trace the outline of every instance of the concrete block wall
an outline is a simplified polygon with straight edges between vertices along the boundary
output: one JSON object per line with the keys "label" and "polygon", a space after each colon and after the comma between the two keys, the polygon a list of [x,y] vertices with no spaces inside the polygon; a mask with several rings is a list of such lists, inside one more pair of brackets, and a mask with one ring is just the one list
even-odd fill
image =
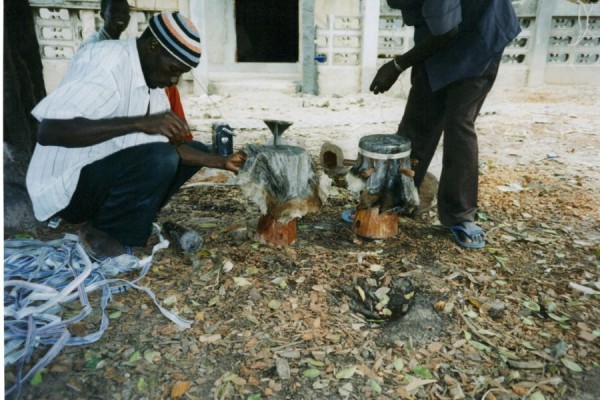
{"label": "concrete block wall", "polygon": [[[505,50],[497,84],[505,86],[533,86],[541,84],[581,84],[600,85],[600,4],[578,4],[564,0],[512,0],[523,31]],[[359,88],[366,91],[378,67],[390,60],[393,55],[405,52],[413,46],[412,36],[413,28],[405,25],[400,12],[389,8],[385,0],[362,0],[363,8],[360,14],[351,16],[332,14],[328,15],[329,26],[317,28],[317,53],[329,60],[319,66],[319,89],[322,94],[340,93],[340,88],[347,92]],[[409,88],[409,74],[405,74],[389,93],[406,95]],[[363,45],[359,50],[363,55],[357,65],[355,56],[356,50],[353,45],[357,40]],[[373,48],[377,49],[376,54],[367,57],[363,54]],[[340,26],[339,21],[353,20],[350,26]],[[335,39],[353,37],[345,42]]]}
{"label": "concrete block wall", "polygon": [[[310,15],[315,21],[303,21],[302,62],[295,67],[267,64],[259,66],[262,71],[300,82],[299,87],[315,87],[317,93],[342,95],[365,92],[378,67],[392,56],[406,51],[412,47],[412,28],[404,25],[400,12],[389,8],[385,0],[300,0],[303,18]],[[512,0],[522,27],[522,33],[506,48],[497,85],[514,86],[549,84],[581,84],[600,85],[600,4],[578,4],[565,0]],[[234,0],[213,1],[209,0],[128,0],[133,10],[131,23],[124,37],[138,36],[146,26],[149,17],[155,12],[165,10],[179,10],[193,20],[201,30],[206,53],[195,76],[208,80],[202,84],[208,87],[211,78],[222,72],[226,74],[236,73],[233,79],[252,81],[252,75],[233,59],[235,40],[231,34]],[[98,29],[101,23],[98,13],[100,0],[29,0],[34,12],[47,89],[51,91],[60,82],[69,59],[79,47],[83,39]],[[304,36],[311,26],[315,27],[314,52],[317,56],[316,72],[307,57],[312,57],[312,46]],[[403,74],[399,83],[392,88],[392,94],[405,95],[409,87],[409,74]],[[183,93],[195,91],[191,74],[186,74],[179,86]]]}
{"label": "concrete block wall", "polygon": [[[33,12],[42,61],[44,69],[44,79],[47,91],[50,92],[57,87],[66,71],[69,60],[79,48],[83,40],[98,30],[103,23],[99,15],[100,0],[29,0]],[[188,0],[128,0],[132,8],[131,21],[126,31],[122,34],[122,38],[137,37],[146,28],[149,18],[156,12],[166,10],[178,10],[187,7]],[[193,86],[188,82],[182,82],[184,88]],[[191,76],[185,80],[191,80]]]}

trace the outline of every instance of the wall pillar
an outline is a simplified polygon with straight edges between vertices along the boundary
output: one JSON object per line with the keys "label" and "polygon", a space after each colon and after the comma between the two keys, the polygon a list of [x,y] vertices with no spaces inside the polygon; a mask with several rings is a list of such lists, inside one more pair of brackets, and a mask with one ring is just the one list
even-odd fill
{"label": "wall pillar", "polygon": [[315,58],[316,54],[315,45],[316,34],[315,19],[315,11],[314,0],[300,0],[300,34],[302,77],[302,92],[310,94],[318,94],[317,69]]}
{"label": "wall pillar", "polygon": [[362,9],[363,21],[362,25],[361,68],[361,91],[364,93],[369,92],[369,86],[377,70],[377,62],[379,35],[380,0],[362,0]]}
{"label": "wall pillar", "polygon": [[528,66],[529,72],[527,82],[527,86],[537,86],[544,83],[546,62],[548,52],[549,40],[553,12],[556,6],[557,0],[538,0],[535,22],[535,26],[533,34],[533,44],[531,47],[530,61]]}

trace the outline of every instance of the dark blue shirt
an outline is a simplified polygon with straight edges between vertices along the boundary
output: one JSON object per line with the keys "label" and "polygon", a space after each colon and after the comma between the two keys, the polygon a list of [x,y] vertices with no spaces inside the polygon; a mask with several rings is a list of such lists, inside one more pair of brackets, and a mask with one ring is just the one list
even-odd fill
{"label": "dark blue shirt", "polygon": [[481,75],[494,58],[500,57],[505,47],[517,36],[521,29],[513,7],[510,0],[387,0],[390,7],[401,10],[404,22],[415,29],[414,38],[416,44],[426,37],[432,35],[441,35],[457,27],[459,32],[452,37],[447,46],[427,59],[425,63],[432,91],[436,91],[455,81]]}

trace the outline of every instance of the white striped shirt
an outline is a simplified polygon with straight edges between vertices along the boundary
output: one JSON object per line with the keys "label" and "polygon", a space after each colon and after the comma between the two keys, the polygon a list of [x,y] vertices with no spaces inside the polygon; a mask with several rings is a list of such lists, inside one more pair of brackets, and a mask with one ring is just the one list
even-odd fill
{"label": "white striped shirt", "polygon": [[[72,59],[66,74],[58,88],[39,103],[31,113],[39,120],[48,119],[71,119],[79,117],[90,119],[100,119],[161,113],[170,109],[170,105],[164,89],[149,89],[145,81],[141,67],[135,37],[127,40],[109,40],[90,44],[79,50]],[[41,221],[48,219],[68,205],[77,185],[81,169],[87,165],[125,148],[152,142],[168,142],[167,138],[161,135],[149,135],[139,132],[135,132],[94,145],[80,148],[72,148],[36,145],[28,171],[26,182],[36,218]]]}
{"label": "white striped shirt", "polygon": [[102,26],[99,31],[96,32],[91,35],[86,39],[83,42],[80,47],[81,48],[89,44],[94,43],[101,41],[108,40],[113,40],[104,27],[105,26]]}

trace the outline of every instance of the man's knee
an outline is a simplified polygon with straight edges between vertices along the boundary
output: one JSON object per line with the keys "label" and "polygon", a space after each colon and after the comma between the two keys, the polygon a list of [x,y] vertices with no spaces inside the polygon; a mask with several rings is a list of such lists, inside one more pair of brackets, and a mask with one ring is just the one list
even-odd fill
{"label": "man's knee", "polygon": [[175,147],[167,143],[154,143],[145,148],[142,156],[145,158],[145,165],[143,174],[150,179],[162,181],[172,179],[175,175],[178,169],[180,161],[179,155]]}

